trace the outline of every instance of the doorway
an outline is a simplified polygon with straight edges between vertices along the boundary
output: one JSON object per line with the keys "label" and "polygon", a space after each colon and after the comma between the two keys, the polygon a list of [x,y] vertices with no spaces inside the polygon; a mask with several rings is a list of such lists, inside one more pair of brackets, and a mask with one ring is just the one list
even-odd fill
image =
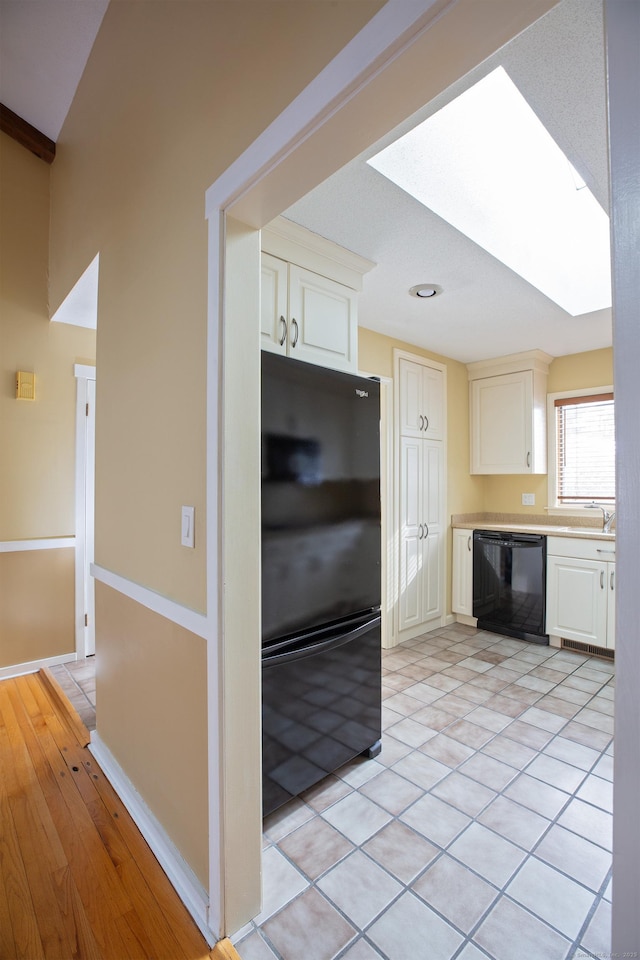
{"label": "doorway", "polygon": [[75,365],[75,374],[77,382],[76,417],[76,469],[75,486],[76,520],[75,621],[75,642],[77,659],[95,655],[95,600],[94,581],[91,571],[94,555],[95,471],[95,420],[96,368],[88,365]]}

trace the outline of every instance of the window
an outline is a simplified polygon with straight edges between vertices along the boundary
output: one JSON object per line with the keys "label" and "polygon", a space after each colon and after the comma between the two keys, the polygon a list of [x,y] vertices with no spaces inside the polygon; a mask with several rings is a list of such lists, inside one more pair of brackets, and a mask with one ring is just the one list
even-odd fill
{"label": "window", "polygon": [[550,397],[550,432],[554,447],[551,452],[550,463],[556,468],[549,471],[555,488],[550,491],[549,505],[561,507],[581,506],[592,501],[605,504],[613,504],[615,499],[615,441],[613,392],[587,392],[579,396],[556,395]]}

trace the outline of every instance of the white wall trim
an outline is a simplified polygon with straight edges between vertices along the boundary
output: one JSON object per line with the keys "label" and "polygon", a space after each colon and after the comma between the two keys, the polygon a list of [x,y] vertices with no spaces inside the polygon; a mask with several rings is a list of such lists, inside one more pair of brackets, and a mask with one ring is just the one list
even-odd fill
{"label": "white wall trim", "polygon": [[209,945],[216,943],[217,937],[209,926],[208,899],[206,891],[169,837],[165,830],[137,791],[97,732],[92,731],[89,749],[120,798],[172,884]]}
{"label": "white wall trim", "polygon": [[[388,0],[369,22],[205,192],[205,214],[209,221],[207,351],[207,581],[208,673],[209,801],[210,924],[222,933],[228,911],[225,904],[225,857],[234,853],[224,849],[225,818],[234,814],[223,807],[225,764],[237,759],[226,756],[225,748],[227,733],[223,726],[225,641],[223,595],[225,570],[221,569],[222,524],[221,515],[224,492],[219,487],[221,402],[224,390],[223,344],[225,336],[224,281],[225,223],[227,213],[249,223],[257,231],[287,204],[268,215],[263,203],[245,217],[240,214],[240,201],[248,199],[254,190],[268,187],[269,176],[348,105],[374,80],[406,53],[435,22],[459,7],[459,0]],[[538,0],[541,15],[550,4]],[[503,43],[506,38],[504,29],[500,34]]]}
{"label": "white wall trim", "polygon": [[27,540],[5,541],[0,541],[0,553],[7,553],[68,548],[73,548],[76,544],[76,539],[74,535],[69,537],[49,538]]}
{"label": "white wall trim", "polygon": [[74,375],[76,378],[80,378],[96,380],[96,367],[92,365],[82,364],[74,364]]}
{"label": "white wall trim", "polygon": [[73,652],[52,657],[3,667],[0,667],[0,680],[3,680],[37,672],[42,668],[70,662],[77,660],[77,655],[74,650]]}
{"label": "white wall trim", "polygon": [[438,0],[389,0],[384,6],[206,191],[206,217],[214,216],[220,209],[227,209],[292,153],[347,103],[380,72],[403,53],[431,23],[434,17],[441,15],[452,3],[443,6]]}
{"label": "white wall trim", "polygon": [[225,933],[224,846],[224,816],[222,786],[225,778],[224,731],[221,721],[224,692],[220,666],[224,659],[224,611],[218,601],[222,590],[220,563],[222,536],[219,476],[221,402],[224,388],[221,344],[224,340],[224,272],[226,212],[340,109],[381,70],[405,51],[443,8],[437,0],[389,0],[385,5],[307,87],[208,189],[205,196],[205,213],[209,223],[207,349],[207,616],[202,623],[202,635],[208,638],[208,681],[210,925],[221,934]]}
{"label": "white wall trim", "polygon": [[208,620],[206,616],[180,604],[150,589],[125,578],[94,563],[91,567],[92,576],[98,581],[106,585],[166,619],[182,627],[192,633],[206,639],[208,635]]}

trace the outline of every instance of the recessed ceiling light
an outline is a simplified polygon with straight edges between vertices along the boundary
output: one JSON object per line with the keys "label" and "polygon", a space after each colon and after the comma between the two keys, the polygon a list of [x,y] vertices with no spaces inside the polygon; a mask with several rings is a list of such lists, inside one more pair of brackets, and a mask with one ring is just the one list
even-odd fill
{"label": "recessed ceiling light", "polygon": [[419,284],[409,289],[410,295],[422,298],[431,298],[442,292],[441,287],[433,284]]}

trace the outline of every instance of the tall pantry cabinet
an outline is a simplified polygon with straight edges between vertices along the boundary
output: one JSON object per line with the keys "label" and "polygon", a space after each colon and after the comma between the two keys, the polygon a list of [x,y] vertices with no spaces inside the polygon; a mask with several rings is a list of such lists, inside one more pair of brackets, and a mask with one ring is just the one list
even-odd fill
{"label": "tall pantry cabinet", "polygon": [[394,354],[396,392],[396,471],[395,484],[397,495],[398,568],[397,573],[398,593],[396,638],[399,643],[441,624],[444,611],[445,412],[445,382],[446,368],[436,362],[397,350]]}

